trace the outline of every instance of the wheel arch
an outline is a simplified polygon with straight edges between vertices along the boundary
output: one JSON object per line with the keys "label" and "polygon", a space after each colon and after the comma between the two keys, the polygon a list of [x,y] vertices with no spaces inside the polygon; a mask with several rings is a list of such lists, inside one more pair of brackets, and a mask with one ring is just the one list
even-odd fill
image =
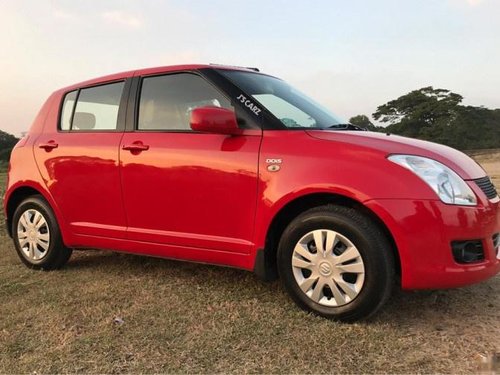
{"label": "wheel arch", "polygon": [[344,195],[333,193],[320,192],[316,193],[309,193],[295,198],[284,205],[273,217],[267,229],[264,249],[259,250],[256,257],[254,270],[259,277],[265,280],[273,280],[278,277],[276,259],[278,244],[284,230],[293,219],[303,212],[312,208],[329,204],[333,204],[356,209],[374,221],[390,242],[395,261],[395,267],[398,277],[401,278],[401,261],[395,240],[389,229],[380,217],[367,207],[360,202],[350,197]]}
{"label": "wheel arch", "polygon": [[6,208],[5,206],[6,218],[7,230],[10,237],[12,237],[12,220],[15,212],[20,203],[26,199],[32,196],[38,195],[42,197],[53,210],[56,217],[58,216],[54,209],[53,204],[51,204],[51,200],[46,196],[40,188],[35,186],[29,185],[21,185],[14,188],[9,194],[6,200]]}

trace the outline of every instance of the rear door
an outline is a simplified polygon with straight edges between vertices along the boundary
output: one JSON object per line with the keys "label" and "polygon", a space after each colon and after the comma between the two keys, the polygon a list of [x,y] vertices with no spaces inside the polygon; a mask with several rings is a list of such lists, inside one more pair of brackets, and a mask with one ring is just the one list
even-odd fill
{"label": "rear door", "polygon": [[120,140],[123,135],[124,121],[126,109],[121,103],[126,104],[129,82],[119,81],[72,91],[65,94],[60,107],[59,124],[46,124],[44,133],[38,138],[34,149],[36,159],[47,187],[63,215],[64,219],[75,234],[121,238],[126,236],[126,221],[121,194],[118,161]]}
{"label": "rear door", "polygon": [[257,194],[258,157],[262,133],[260,129],[250,129],[237,136],[192,132],[189,121],[190,110],[202,106],[218,106],[235,110],[232,102],[214,86],[199,75],[187,72],[142,78],[134,131],[124,133],[120,149],[121,173],[124,199],[129,227],[128,239],[204,249],[213,249],[241,253],[249,253],[252,243]]}

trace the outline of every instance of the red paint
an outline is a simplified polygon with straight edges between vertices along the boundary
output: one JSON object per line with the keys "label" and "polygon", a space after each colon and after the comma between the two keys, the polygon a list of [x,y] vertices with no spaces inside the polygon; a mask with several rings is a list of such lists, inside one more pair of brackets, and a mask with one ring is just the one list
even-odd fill
{"label": "red paint", "polygon": [[[194,125],[201,133],[136,131],[114,132],[58,132],[57,127],[60,105],[64,93],[72,89],[138,76],[192,70],[205,67],[198,64],[128,72],[89,81],[56,92],[45,103],[26,137],[17,145],[12,154],[7,190],[4,200],[5,207],[19,188],[28,187],[42,194],[55,211],[66,246],[78,248],[92,247],[233,266],[253,270],[257,250],[264,248],[271,221],[288,203],[310,194],[323,193],[346,197],[363,205],[383,222],[395,241],[401,264],[401,282],[404,289],[455,287],[472,283],[494,276],[500,269],[500,260],[496,258],[491,236],[500,231],[500,204],[498,200],[488,200],[475,184],[468,182],[479,199],[476,207],[444,205],[431,189],[414,174],[385,159],[391,153],[415,154],[435,159],[452,168],[466,181],[482,177],[486,174],[474,161],[458,151],[436,144],[376,133],[315,130],[241,130],[234,135],[234,115],[226,110],[200,109],[194,111]],[[472,266],[454,263],[449,242],[463,239],[482,239],[487,259]],[[268,171],[266,159],[283,159],[278,172]],[[202,131],[213,125],[220,127],[218,134]]]}
{"label": "red paint", "polygon": [[249,254],[253,249],[253,231],[257,197],[258,160],[261,137],[261,131],[247,131],[248,133],[237,136],[203,133],[182,133],[130,132],[123,135],[122,144],[128,144],[139,141],[149,146],[149,150],[136,154],[121,149],[120,153],[123,197],[129,229],[127,237],[131,240]]}
{"label": "red paint", "polygon": [[238,127],[237,120],[234,112],[225,108],[213,107],[201,107],[193,110],[191,116],[191,127],[194,131],[234,135],[241,133],[240,129]]}

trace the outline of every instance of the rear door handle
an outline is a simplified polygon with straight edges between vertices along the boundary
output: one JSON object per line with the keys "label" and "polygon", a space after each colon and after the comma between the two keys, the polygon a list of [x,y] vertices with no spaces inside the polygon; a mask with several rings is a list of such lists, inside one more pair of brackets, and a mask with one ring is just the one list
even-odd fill
{"label": "rear door handle", "polygon": [[133,152],[139,152],[146,151],[150,148],[149,147],[148,145],[144,145],[142,142],[138,141],[139,142],[135,142],[129,145],[123,145],[121,149]]}
{"label": "rear door handle", "polygon": [[43,143],[38,146],[40,148],[45,149],[45,151],[49,151],[53,149],[58,148],[58,144],[54,141],[52,140],[45,143]]}

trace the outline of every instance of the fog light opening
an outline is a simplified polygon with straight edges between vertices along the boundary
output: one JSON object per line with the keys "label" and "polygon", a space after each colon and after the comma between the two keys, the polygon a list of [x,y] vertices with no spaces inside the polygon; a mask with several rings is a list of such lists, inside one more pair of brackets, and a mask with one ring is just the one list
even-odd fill
{"label": "fog light opening", "polygon": [[483,245],[481,240],[468,240],[466,241],[453,241],[451,244],[453,257],[456,262],[462,264],[468,264],[473,263],[480,262],[484,260],[484,252]]}

